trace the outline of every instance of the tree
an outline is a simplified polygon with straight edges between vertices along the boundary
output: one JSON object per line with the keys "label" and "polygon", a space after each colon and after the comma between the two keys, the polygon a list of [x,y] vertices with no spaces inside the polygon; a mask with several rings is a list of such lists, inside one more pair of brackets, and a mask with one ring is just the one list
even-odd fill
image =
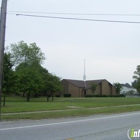
{"label": "tree", "polygon": [[62,85],[60,80],[62,80],[60,78],[50,73],[49,72],[46,76],[46,81],[45,79],[44,84],[45,82],[44,87],[45,85],[44,90],[47,91],[47,101],[49,101],[49,97],[51,94],[52,98],[52,102],[54,99],[54,93],[57,92],[61,91],[62,89]]}
{"label": "tree", "polygon": [[40,89],[42,82],[41,76],[39,72],[39,71],[33,68],[27,67],[24,69],[23,69],[16,71],[18,75],[19,79],[20,85],[19,87],[21,92],[24,94],[26,94],[27,99],[28,103],[30,100],[30,96],[33,95],[38,94],[40,92],[41,88]]}
{"label": "tree", "polygon": [[41,65],[43,62],[44,59],[45,61],[44,53],[41,52],[40,48],[37,47],[35,43],[28,45],[22,41],[17,44],[11,44],[11,53],[13,58],[12,61],[14,62],[15,70],[16,73],[18,77],[19,83],[19,91],[23,93],[23,95],[26,95],[27,99],[27,101],[30,101],[30,95],[32,95],[37,96],[38,94],[43,92],[50,93],[52,97],[52,102],[53,100],[53,93],[58,91],[62,89],[61,85],[60,78],[48,72],[49,71],[41,66]]}
{"label": "tree", "polygon": [[10,48],[13,60],[12,58],[12,60],[14,63],[16,73],[17,73],[20,84],[19,89],[20,87],[20,91],[24,94],[22,95],[26,94],[27,98],[27,101],[30,101],[30,95],[32,94],[36,94],[40,92],[41,83],[41,74],[39,73],[39,69],[41,66],[41,65],[45,59],[44,53],[42,53],[39,47],[34,43],[32,43],[29,45],[26,43],[22,41],[17,44],[11,44]]}
{"label": "tree", "polygon": [[37,43],[32,43],[29,45],[23,41],[22,41],[17,44],[12,44],[10,45],[11,53],[13,57],[13,61],[15,65],[16,66],[17,66],[22,63],[30,65],[33,64],[42,64],[45,59],[45,57],[44,53],[42,53],[40,48],[35,44]]}
{"label": "tree", "polygon": [[119,83],[115,83],[112,85],[114,85],[116,89],[116,93],[119,94],[120,94],[120,93],[122,89],[122,85]]}
{"label": "tree", "polygon": [[97,87],[97,84],[93,83],[91,83],[91,90],[93,95],[94,95]]}
{"label": "tree", "polygon": [[137,90],[140,94],[140,65],[138,65],[136,69],[136,71],[134,71],[133,79],[135,80],[133,84],[133,85]]}
{"label": "tree", "polygon": [[12,70],[13,64],[11,60],[11,54],[9,53],[4,53],[3,69],[3,83],[2,87],[3,97],[3,106],[5,106],[5,101],[6,95],[11,94],[9,93],[14,93],[17,89],[17,77],[14,71]]}

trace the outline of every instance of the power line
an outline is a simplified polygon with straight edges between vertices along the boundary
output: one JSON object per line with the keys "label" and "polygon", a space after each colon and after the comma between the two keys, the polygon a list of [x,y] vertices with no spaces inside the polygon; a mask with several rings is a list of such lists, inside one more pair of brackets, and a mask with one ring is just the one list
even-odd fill
{"label": "power line", "polygon": [[87,15],[100,16],[140,16],[140,14],[100,14],[86,13],[63,13],[49,12],[38,12],[24,11],[8,11],[8,13],[23,13],[21,14],[25,13],[29,13],[42,14],[58,15]]}
{"label": "power line", "polygon": [[22,14],[15,14],[18,16],[34,17],[39,18],[47,18],[56,19],[71,20],[83,21],[87,21],[102,22],[106,22],[119,23],[123,23],[136,24],[140,24],[140,22],[134,21],[120,21],[110,20],[106,20],[92,19],[78,18],[63,17],[49,16],[36,15]]}

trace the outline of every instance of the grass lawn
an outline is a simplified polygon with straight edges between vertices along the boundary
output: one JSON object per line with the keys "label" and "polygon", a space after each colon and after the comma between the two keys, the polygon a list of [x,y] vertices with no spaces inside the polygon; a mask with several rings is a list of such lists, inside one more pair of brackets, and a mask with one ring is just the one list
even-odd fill
{"label": "grass lawn", "polygon": [[[61,117],[78,116],[83,116],[96,114],[117,113],[135,111],[139,111],[140,109],[140,98],[118,98],[120,97],[114,98],[113,97],[107,98],[59,98],[54,98],[54,103],[53,101],[52,103],[50,98],[50,102],[47,102],[45,97],[43,98],[31,98],[31,102],[26,102],[26,99],[22,97],[7,97],[6,100],[6,107],[2,107],[2,113],[13,113],[24,112],[43,111],[48,111],[55,110],[57,111],[49,112],[36,113],[32,114],[33,113],[25,114],[16,114],[6,115],[2,115],[2,119],[6,120],[13,119],[36,119],[55,118]],[[76,107],[76,110],[71,110],[70,106],[72,106]],[[57,110],[66,110],[64,111],[58,112]],[[130,105],[128,106],[121,106],[123,105]],[[94,109],[98,107],[102,107],[97,109]],[[129,106],[132,105],[134,106]],[[106,108],[101,108],[104,107]]]}

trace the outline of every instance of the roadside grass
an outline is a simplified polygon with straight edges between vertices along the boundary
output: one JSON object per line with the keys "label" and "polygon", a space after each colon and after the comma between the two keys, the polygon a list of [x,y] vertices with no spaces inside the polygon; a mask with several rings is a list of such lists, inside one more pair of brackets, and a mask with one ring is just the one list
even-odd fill
{"label": "roadside grass", "polygon": [[[118,97],[112,98],[114,97],[106,98],[62,98],[64,97],[58,98],[54,98],[54,102],[51,102],[51,98],[50,97],[50,102],[47,102],[45,97],[35,98],[31,98],[30,102],[26,102],[26,98],[20,97],[7,97],[6,100],[6,107],[2,107],[2,114],[7,113],[14,113],[25,112],[44,111],[54,111],[52,112],[43,112],[37,113],[31,114],[33,113],[25,114],[18,114],[2,115],[2,119],[6,120],[25,119],[37,119],[56,118],[61,117],[80,116],[84,116],[96,114],[100,114],[117,113],[127,112],[136,111],[140,111],[140,98],[122,98]],[[71,110],[71,107],[75,107],[75,110]],[[128,106],[122,106],[124,105],[130,105]],[[97,108],[99,107],[105,107],[103,108]],[[59,110],[65,110],[63,111],[57,111]],[[134,106],[129,106],[132,105]]]}
{"label": "roadside grass", "polygon": [[132,106],[128,107],[125,106],[121,107],[114,107],[95,109],[86,109],[72,110],[68,110],[60,112],[47,112],[31,114],[22,114],[6,115],[2,115],[2,120],[11,120],[28,119],[36,120],[45,119],[49,119],[56,118],[67,117],[86,116],[100,114],[105,114],[120,113],[129,112],[138,111],[140,110],[140,106]]}

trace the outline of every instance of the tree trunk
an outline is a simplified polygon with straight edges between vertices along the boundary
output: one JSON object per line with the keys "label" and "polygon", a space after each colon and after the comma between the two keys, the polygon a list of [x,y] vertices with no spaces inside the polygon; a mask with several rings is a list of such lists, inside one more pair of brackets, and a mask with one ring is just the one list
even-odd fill
{"label": "tree trunk", "polygon": [[24,91],[22,97],[25,97],[25,93]]}
{"label": "tree trunk", "polygon": [[30,93],[27,93],[27,102],[31,101],[30,100]]}
{"label": "tree trunk", "polygon": [[3,105],[5,108],[5,101],[6,97],[7,96],[3,95]]}
{"label": "tree trunk", "polygon": [[53,91],[51,95],[52,95],[52,103],[54,100],[54,96]]}
{"label": "tree trunk", "polygon": [[49,102],[50,92],[51,91],[47,91],[47,102]]}
{"label": "tree trunk", "polygon": [[49,102],[49,95],[47,95],[47,102]]}
{"label": "tree trunk", "polygon": [[36,92],[34,96],[36,99],[38,96],[38,94]]}

